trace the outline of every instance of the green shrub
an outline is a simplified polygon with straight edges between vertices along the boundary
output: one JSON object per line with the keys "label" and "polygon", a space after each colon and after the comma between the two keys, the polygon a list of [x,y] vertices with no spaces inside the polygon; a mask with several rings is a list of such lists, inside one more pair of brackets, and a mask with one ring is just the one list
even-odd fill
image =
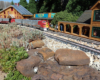
{"label": "green shrub", "polygon": [[4,79],[7,80],[31,80],[30,76],[29,78],[24,76],[18,71],[17,71],[16,67],[16,63],[21,60],[29,57],[28,56],[28,55],[25,49],[23,48],[25,47],[19,47],[21,48],[16,47],[12,47],[9,49],[1,49],[0,52],[0,56],[1,56],[0,60],[0,64],[2,68],[2,71],[6,72],[7,73],[8,73],[6,78]]}
{"label": "green shrub", "polygon": [[77,14],[68,13],[66,9],[65,11],[63,11],[56,13],[51,23],[55,25],[56,23],[57,25],[58,21],[66,21],[75,22],[78,18],[80,16],[75,15]]}
{"label": "green shrub", "polygon": [[16,63],[16,62],[26,58],[28,57],[28,55],[24,48],[23,47],[19,48],[15,47],[11,47],[10,49],[1,49],[0,52],[1,58],[0,59],[0,63],[2,67],[2,70],[5,72],[13,71],[15,69]]}
{"label": "green shrub", "polygon": [[31,78],[30,77],[26,77],[22,75],[19,71],[15,70],[16,71],[10,71],[7,76],[8,77],[4,79],[6,80],[31,80]]}

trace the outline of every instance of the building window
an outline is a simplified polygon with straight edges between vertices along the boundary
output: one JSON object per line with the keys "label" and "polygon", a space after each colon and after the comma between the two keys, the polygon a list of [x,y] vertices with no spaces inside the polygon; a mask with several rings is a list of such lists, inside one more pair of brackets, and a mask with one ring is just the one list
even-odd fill
{"label": "building window", "polygon": [[5,15],[5,10],[4,13]]}
{"label": "building window", "polygon": [[93,21],[100,21],[100,10],[95,10],[94,13]]}
{"label": "building window", "polygon": [[18,19],[18,16],[17,17]]}
{"label": "building window", "polygon": [[11,11],[13,11],[13,7],[11,7]]}
{"label": "building window", "polygon": [[100,27],[93,27],[92,30],[92,37],[99,38],[100,38]]}
{"label": "building window", "polygon": [[16,10],[15,13],[16,15]]}
{"label": "building window", "polygon": [[1,18],[2,18],[1,14],[0,17]]}
{"label": "building window", "polygon": [[6,15],[4,15],[4,18],[6,18]]}
{"label": "building window", "polygon": [[9,10],[8,13],[9,15]]}

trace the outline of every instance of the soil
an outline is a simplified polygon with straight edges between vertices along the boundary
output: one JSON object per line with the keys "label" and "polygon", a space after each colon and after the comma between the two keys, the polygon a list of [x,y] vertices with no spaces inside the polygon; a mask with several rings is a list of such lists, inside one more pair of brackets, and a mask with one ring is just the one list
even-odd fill
{"label": "soil", "polygon": [[8,74],[1,71],[0,72],[0,80],[4,80],[4,79],[7,75]]}

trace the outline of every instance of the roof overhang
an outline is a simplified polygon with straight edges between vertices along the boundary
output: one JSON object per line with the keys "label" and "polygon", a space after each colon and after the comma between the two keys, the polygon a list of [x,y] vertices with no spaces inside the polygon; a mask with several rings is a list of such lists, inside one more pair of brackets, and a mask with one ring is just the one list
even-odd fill
{"label": "roof overhang", "polygon": [[25,16],[34,16],[32,15],[22,15]]}
{"label": "roof overhang", "polygon": [[12,7],[11,5],[6,8],[0,11],[0,13],[9,8]]}
{"label": "roof overhang", "polygon": [[9,18],[14,18],[16,17],[12,14],[10,14],[6,17]]}
{"label": "roof overhang", "polygon": [[52,20],[54,18],[29,18],[33,20],[35,19],[39,19],[48,20]]}
{"label": "roof overhang", "polygon": [[100,0],[95,3],[97,4],[94,4],[90,10],[93,10],[99,3],[100,5]]}

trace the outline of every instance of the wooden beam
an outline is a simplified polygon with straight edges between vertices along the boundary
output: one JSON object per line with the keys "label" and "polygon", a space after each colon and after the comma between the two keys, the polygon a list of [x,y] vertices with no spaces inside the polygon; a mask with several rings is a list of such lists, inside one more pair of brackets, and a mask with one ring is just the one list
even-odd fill
{"label": "wooden beam", "polygon": [[100,2],[100,1],[97,1],[96,5],[95,3],[94,6],[89,10],[93,10]]}

